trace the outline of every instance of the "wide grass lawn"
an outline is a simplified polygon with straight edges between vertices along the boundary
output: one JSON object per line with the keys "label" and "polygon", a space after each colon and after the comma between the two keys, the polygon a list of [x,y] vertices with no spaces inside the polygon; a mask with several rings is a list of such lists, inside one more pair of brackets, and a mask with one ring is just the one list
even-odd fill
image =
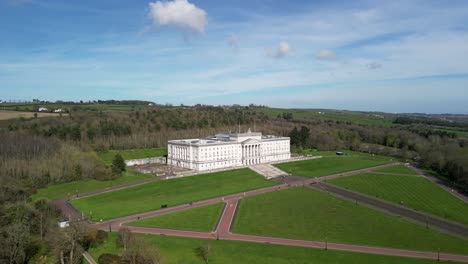
{"label": "wide grass lawn", "polygon": [[145,149],[141,149],[119,150],[111,150],[97,153],[100,158],[107,164],[110,165],[116,154],[121,154],[125,161],[126,160],[139,159],[155,157],[161,157],[167,154],[167,149],[165,148],[149,148]]}
{"label": "wide grass lawn", "polygon": [[74,181],[72,182],[54,185],[44,188],[38,189],[36,194],[31,197],[35,200],[42,198],[52,199],[51,200],[64,197],[70,195],[79,194],[93,191],[138,181],[154,177],[154,175],[150,174],[145,174],[141,173],[131,170],[127,169],[122,176],[116,179],[112,180],[99,181],[94,179],[85,180],[81,181]]}
{"label": "wide grass lawn", "polygon": [[[449,262],[419,259],[356,253],[340,251],[316,249],[267,244],[261,244],[235,241],[219,240],[207,240],[187,238],[146,235],[137,235],[149,244],[153,245],[159,249],[162,259],[162,263],[171,264],[202,264],[206,263],[196,255],[196,249],[201,246],[208,244],[211,246],[210,263],[217,264],[304,264],[310,263],[319,264],[361,264],[365,263],[382,264],[424,264],[449,263]],[[116,247],[116,233],[110,233],[109,238],[106,243],[96,248],[90,248],[89,252],[97,262],[100,255],[105,253],[122,254],[122,249]]]}
{"label": "wide grass lawn", "polygon": [[406,206],[432,214],[443,218],[468,224],[468,205],[462,201],[430,181],[423,177],[415,176],[394,175],[374,174],[361,174],[330,180],[328,182],[336,185],[395,203],[402,203]]}
{"label": "wide grass lawn", "polygon": [[128,225],[135,226],[150,227],[174,229],[207,232],[215,230],[217,222],[224,206],[224,202],[205,206],[183,211],[168,214],[140,220],[126,224]]}
{"label": "wide grass lawn", "polygon": [[121,190],[84,198],[82,198],[71,201],[73,205],[93,220],[110,219],[158,209],[165,203],[169,206],[173,206],[195,201],[218,197],[229,194],[237,193],[269,186],[276,185],[276,182],[266,180],[261,176],[251,170],[246,168],[246,169],[233,170],[187,177],[168,180],[163,180]]}
{"label": "wide grass lawn", "polygon": [[310,177],[319,177],[355,170],[376,166],[388,163],[390,162],[390,160],[376,159],[365,158],[359,157],[324,157],[310,160],[306,160],[291,162],[277,164],[273,165],[290,174],[299,176]]}
{"label": "wide grass lawn", "polygon": [[443,252],[452,252],[468,254],[468,241],[440,233],[427,229],[423,226],[409,222],[396,216],[390,216],[377,211],[346,200],[339,199],[327,193],[305,187],[299,187],[245,198],[241,200],[234,224],[233,232],[237,233],[310,240],[315,240],[387,247],[431,251],[437,251],[439,247]]}
{"label": "wide grass lawn", "polygon": [[389,173],[400,174],[417,175],[417,173],[413,170],[405,166],[401,165],[396,165],[398,166],[389,167],[377,170],[375,170],[376,172]]}

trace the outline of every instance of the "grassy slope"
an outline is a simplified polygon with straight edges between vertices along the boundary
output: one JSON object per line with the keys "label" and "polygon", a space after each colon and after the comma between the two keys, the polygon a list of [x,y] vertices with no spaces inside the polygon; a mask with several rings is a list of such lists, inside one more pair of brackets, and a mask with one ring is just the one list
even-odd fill
{"label": "grassy slope", "polygon": [[[293,114],[293,118],[297,120],[305,120],[312,119],[329,120],[345,122],[350,122],[360,124],[376,125],[391,126],[394,116],[391,114],[385,114],[386,118],[379,118],[375,116],[371,113],[352,111],[331,110],[323,109],[292,109],[270,108],[255,108],[255,110],[263,113],[273,118],[275,118],[280,114],[284,112]],[[384,113],[380,113],[381,115]],[[321,112],[322,114],[318,113]]]}
{"label": "grassy slope", "polygon": [[383,199],[391,202],[398,203],[403,202],[404,205],[432,214],[455,221],[457,221],[468,224],[468,205],[462,201],[423,177],[374,174],[361,174],[348,177],[330,180],[329,182],[336,185]]}
{"label": "grassy slope", "polygon": [[92,211],[92,218],[96,220],[103,219],[110,219],[122,216],[159,209],[163,203],[169,206],[177,205],[193,201],[202,200],[234,193],[246,191],[274,185],[278,183],[266,180],[262,177],[249,169],[240,169],[175,179],[159,181],[146,184],[122,190],[102,194],[90,197],[73,200],[72,203],[75,207],[87,214]]}
{"label": "grassy slope", "polygon": [[379,160],[356,157],[323,157],[325,158],[284,163],[273,165],[280,169],[291,174],[300,176],[309,177],[318,177],[349,171],[380,165],[388,163],[388,161],[377,159]]}
{"label": "grassy slope", "polygon": [[98,152],[98,156],[108,165],[110,165],[116,154],[121,154],[124,159],[127,160],[136,159],[140,159],[154,157],[158,157],[163,156],[167,154],[167,149],[165,148],[149,148],[147,149],[142,149],[120,150],[111,150],[103,152]]}
{"label": "grassy slope", "polygon": [[417,175],[417,173],[409,168],[405,166],[401,165],[397,165],[399,166],[395,166],[376,170],[376,172],[391,173],[402,174]]}
{"label": "grassy slope", "polygon": [[165,215],[144,219],[127,224],[133,226],[152,227],[175,229],[208,232],[212,231],[216,228],[216,224],[224,206],[224,203],[219,203],[210,205]]}
{"label": "grassy slope", "polygon": [[312,240],[326,240],[334,242],[369,245],[419,250],[436,251],[440,247],[441,251],[463,253],[468,255],[468,241],[445,235],[429,230],[422,226],[408,222],[395,216],[389,216],[369,208],[354,204],[346,200],[342,200],[322,192],[301,187],[246,198],[241,201],[234,225],[234,232],[239,233]]}
{"label": "grassy slope", "polygon": [[[301,264],[311,263],[318,264],[360,264],[364,263],[395,264],[415,264],[448,263],[429,260],[395,257],[327,250],[305,248],[276,245],[261,244],[232,241],[215,240],[209,241],[199,239],[172,237],[145,235],[138,235],[144,238],[146,242],[159,247],[163,263],[172,264],[201,264],[205,263],[195,254],[195,249],[207,243],[211,243],[212,251],[210,263],[217,264]],[[116,233],[111,233],[107,243],[97,248],[91,248],[89,251],[96,261],[101,254],[106,253],[121,254],[121,249],[116,248],[115,244]]]}
{"label": "grassy slope", "polygon": [[82,181],[77,181],[54,185],[44,188],[38,189],[37,194],[32,196],[33,199],[46,198],[51,199],[55,199],[78,193],[83,193],[103,189],[110,187],[124,184],[128,183],[142,180],[154,177],[154,175],[148,174],[144,174],[131,170],[127,170],[122,176],[114,180],[100,181],[93,179],[86,180]]}

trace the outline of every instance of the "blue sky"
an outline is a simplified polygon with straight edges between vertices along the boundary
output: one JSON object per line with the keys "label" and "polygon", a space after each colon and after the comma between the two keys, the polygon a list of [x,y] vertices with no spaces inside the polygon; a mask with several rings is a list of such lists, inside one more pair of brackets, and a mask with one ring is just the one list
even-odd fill
{"label": "blue sky", "polygon": [[397,112],[468,113],[468,1],[287,1],[265,0],[242,1],[220,0],[125,1],[121,0],[77,1],[37,0],[0,0],[0,100],[22,100],[36,98],[51,100],[137,99],[174,104],[246,104],[253,103],[279,107],[324,108]]}

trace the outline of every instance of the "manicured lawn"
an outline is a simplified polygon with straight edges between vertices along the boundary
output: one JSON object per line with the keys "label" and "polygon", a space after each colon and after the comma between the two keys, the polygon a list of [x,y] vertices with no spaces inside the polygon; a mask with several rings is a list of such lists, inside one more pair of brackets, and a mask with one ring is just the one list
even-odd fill
{"label": "manicured lawn", "polygon": [[[146,242],[159,248],[162,259],[162,263],[173,264],[202,264],[206,263],[196,255],[195,249],[208,243],[211,245],[210,263],[217,264],[305,264],[309,263],[320,264],[361,264],[365,263],[382,264],[423,264],[450,263],[448,262],[408,258],[404,258],[389,256],[385,256],[338,251],[285,246],[280,245],[262,244],[235,241],[219,240],[207,240],[187,238],[159,236],[145,235],[137,235],[143,238]],[[121,248],[116,248],[116,233],[111,233],[107,242],[97,248],[92,248],[88,250],[97,262],[99,255],[106,253],[121,254]]]}
{"label": "manicured lawn", "polygon": [[208,232],[215,230],[217,222],[224,206],[224,203],[219,203],[215,204],[178,212],[145,219],[129,223],[127,224],[133,226],[151,227],[197,231]]}
{"label": "manicured lawn", "polygon": [[33,199],[46,198],[51,200],[64,197],[70,195],[79,194],[97,190],[104,189],[110,187],[124,184],[128,183],[142,180],[154,177],[154,175],[150,174],[143,174],[132,170],[128,170],[120,177],[114,180],[100,181],[92,179],[82,181],[78,181],[48,186],[50,187],[38,189],[36,194],[32,196]]}
{"label": "manicured lawn", "polygon": [[269,186],[276,185],[276,182],[266,180],[261,176],[249,169],[240,169],[175,179],[159,181],[117,191],[102,194],[90,197],[73,200],[72,204],[77,208],[87,215],[92,215],[93,220],[108,219],[159,209],[164,204],[171,206],[187,203],[193,201],[202,200],[225,195],[242,192]]}
{"label": "manicured lawn", "polygon": [[402,202],[406,206],[432,214],[440,217],[468,224],[468,204],[455,197],[435,184],[423,177],[398,175],[368,174],[361,174],[330,180],[329,183],[333,184],[352,190],[380,198],[394,203],[398,203]]}
{"label": "manicured lawn", "polygon": [[378,172],[389,173],[402,174],[417,175],[417,173],[411,169],[407,167],[402,165],[397,165],[399,166],[395,166],[381,169],[375,171]]}
{"label": "manicured lawn", "polygon": [[[315,149],[305,149],[296,151],[298,154],[307,155],[319,156],[326,157],[357,157],[373,159],[388,160],[390,160],[397,161],[398,159],[394,157],[379,155],[362,152],[347,150],[322,151]],[[339,156],[335,153],[342,152],[346,155],[344,156]]]}
{"label": "manicured lawn", "polygon": [[304,187],[299,187],[245,198],[241,200],[234,224],[233,232],[238,233],[311,240],[316,240],[356,244],[431,251],[436,251],[440,247],[441,251],[468,254],[468,241],[446,235],[427,229],[423,225],[414,224],[395,216],[390,216],[377,211],[346,200],[339,199],[326,193]]}
{"label": "manicured lawn", "polygon": [[141,149],[119,150],[111,150],[103,152],[99,152],[97,153],[100,158],[107,164],[110,165],[116,154],[120,154],[125,159],[123,160],[140,159],[154,157],[161,157],[167,154],[167,149],[165,148],[150,148],[146,149]]}
{"label": "manicured lawn", "polygon": [[299,176],[310,177],[320,177],[338,173],[371,167],[388,163],[390,162],[389,160],[373,159],[357,157],[325,157],[316,159],[299,161],[277,164],[273,165],[288,173]]}

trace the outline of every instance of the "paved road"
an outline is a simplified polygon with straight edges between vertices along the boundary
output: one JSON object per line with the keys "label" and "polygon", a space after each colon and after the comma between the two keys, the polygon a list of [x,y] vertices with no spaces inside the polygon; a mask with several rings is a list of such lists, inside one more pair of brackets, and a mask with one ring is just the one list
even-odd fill
{"label": "paved road", "polygon": [[417,212],[411,209],[379,200],[359,193],[348,190],[333,185],[322,183],[318,183],[315,188],[319,188],[330,192],[351,200],[370,205],[377,208],[382,209],[391,213],[412,219],[424,224],[435,227],[439,229],[458,236],[463,236],[468,238],[468,228],[460,224],[450,222],[422,213]]}
{"label": "paved road", "polygon": [[[328,243],[321,241],[298,240],[272,237],[265,237],[249,235],[233,234],[230,230],[237,208],[239,200],[244,197],[265,193],[297,186],[319,183],[329,179],[354,175],[355,174],[371,172],[373,170],[397,165],[401,163],[393,163],[364,169],[331,175],[324,177],[303,179],[279,185],[236,194],[196,202],[159,210],[119,218],[92,224],[93,227],[108,231],[117,231],[123,224],[140,219],[193,208],[215,203],[224,202],[225,206],[220,220],[215,231],[211,233],[179,230],[139,227],[129,227],[133,232],[140,233],[162,235],[186,237],[209,239],[219,239],[263,243],[330,249],[365,253],[419,258],[449,260],[453,261],[468,262],[468,256],[453,254],[442,253],[438,256],[437,252],[426,252],[377,247],[344,244],[338,243]],[[55,200],[57,206],[61,209],[63,214],[68,215],[80,216],[80,213],[68,203],[68,198]],[[84,197],[134,186],[139,184],[134,183],[121,186],[112,187],[104,190],[81,194],[80,197]]]}

